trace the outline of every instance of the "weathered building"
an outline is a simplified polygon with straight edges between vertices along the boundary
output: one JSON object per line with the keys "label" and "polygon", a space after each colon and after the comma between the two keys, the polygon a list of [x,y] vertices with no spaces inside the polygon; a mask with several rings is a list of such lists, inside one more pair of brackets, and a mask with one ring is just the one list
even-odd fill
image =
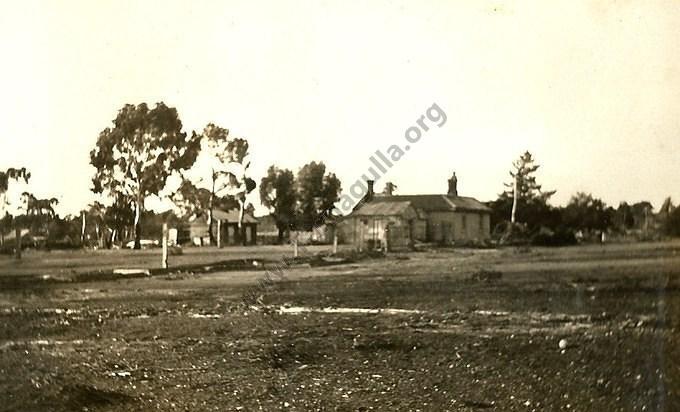
{"label": "weathered building", "polygon": [[368,181],[368,193],[357,205],[351,214],[343,220],[342,228],[345,241],[360,247],[373,248],[383,248],[387,245],[390,249],[406,247],[416,242],[433,242],[446,244],[467,243],[490,239],[490,208],[472,197],[459,196],[457,190],[457,181],[455,173],[449,181],[447,194],[405,195],[397,195],[375,194],[373,188],[373,181]]}

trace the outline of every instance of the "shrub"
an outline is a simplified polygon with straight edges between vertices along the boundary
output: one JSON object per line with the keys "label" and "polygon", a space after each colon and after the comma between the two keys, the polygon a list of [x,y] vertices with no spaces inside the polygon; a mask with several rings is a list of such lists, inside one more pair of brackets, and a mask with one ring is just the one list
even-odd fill
{"label": "shrub", "polygon": [[568,228],[562,227],[557,228],[555,231],[543,227],[530,237],[530,242],[532,245],[543,246],[562,246],[573,245],[577,243],[577,240],[574,231]]}

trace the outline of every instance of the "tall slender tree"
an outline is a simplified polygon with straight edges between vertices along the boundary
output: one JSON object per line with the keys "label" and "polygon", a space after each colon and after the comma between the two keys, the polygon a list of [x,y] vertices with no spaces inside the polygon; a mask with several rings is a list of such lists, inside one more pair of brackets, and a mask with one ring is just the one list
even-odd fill
{"label": "tall slender tree", "polygon": [[213,209],[219,206],[228,206],[233,202],[239,209],[239,236],[243,236],[243,222],[246,204],[246,196],[255,188],[255,182],[248,177],[249,163],[249,145],[246,139],[230,137],[228,129],[209,123],[200,134],[194,134],[200,142],[200,149],[195,162],[195,166],[182,175],[182,182],[178,191],[173,197],[176,205],[184,212],[191,212],[198,213],[200,209],[206,212],[208,218],[209,234],[212,244],[215,240],[213,228],[214,224]]}
{"label": "tall slender tree", "polygon": [[200,134],[194,136],[200,140],[200,150],[197,156],[196,165],[183,176],[183,180],[177,193],[173,199],[183,212],[196,214],[207,213],[208,223],[208,230],[211,243],[215,243],[213,210],[216,206],[217,197],[229,186],[228,163],[229,130],[209,122]]}
{"label": "tall slender tree", "polygon": [[249,175],[249,169],[250,165],[249,156],[249,144],[247,140],[240,138],[230,139],[227,145],[227,153],[226,157],[228,161],[228,184],[224,190],[225,194],[234,198],[239,203],[239,219],[238,226],[241,239],[244,246],[247,242],[247,237],[245,231],[244,221],[247,205],[247,195],[253,191],[256,187],[256,183]]}

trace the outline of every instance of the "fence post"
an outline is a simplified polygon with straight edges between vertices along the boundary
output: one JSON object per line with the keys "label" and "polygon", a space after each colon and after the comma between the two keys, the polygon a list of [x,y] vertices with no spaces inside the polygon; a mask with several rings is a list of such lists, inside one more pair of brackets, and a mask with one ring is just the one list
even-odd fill
{"label": "fence post", "polygon": [[166,269],[167,267],[168,269],[168,227],[167,223],[163,223],[162,232],[162,268]]}
{"label": "fence post", "polygon": [[333,255],[336,255],[337,253],[338,239],[337,233],[337,229],[338,228],[334,227],[333,232]]}
{"label": "fence post", "polygon": [[217,248],[221,248],[222,244],[221,237],[221,221],[219,218],[217,221],[217,229],[216,238]]}

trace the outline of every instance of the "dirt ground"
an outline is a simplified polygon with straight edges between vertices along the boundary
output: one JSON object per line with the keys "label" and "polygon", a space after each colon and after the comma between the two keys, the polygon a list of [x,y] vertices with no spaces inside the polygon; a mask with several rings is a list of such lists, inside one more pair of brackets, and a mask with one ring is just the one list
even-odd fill
{"label": "dirt ground", "polygon": [[[269,411],[273,410],[368,411],[680,411],[680,242],[644,244],[496,250],[440,249],[324,267],[295,266],[273,274],[264,284],[265,270],[203,273],[182,272],[144,278],[80,282],[29,282],[0,292],[0,411]],[[18,271],[33,274],[97,266],[98,255],[77,259],[75,267],[48,266],[42,256]],[[2,276],[12,276],[12,262],[0,261]],[[255,256],[258,248],[233,251],[245,258]],[[270,260],[279,250],[267,251]]]}

